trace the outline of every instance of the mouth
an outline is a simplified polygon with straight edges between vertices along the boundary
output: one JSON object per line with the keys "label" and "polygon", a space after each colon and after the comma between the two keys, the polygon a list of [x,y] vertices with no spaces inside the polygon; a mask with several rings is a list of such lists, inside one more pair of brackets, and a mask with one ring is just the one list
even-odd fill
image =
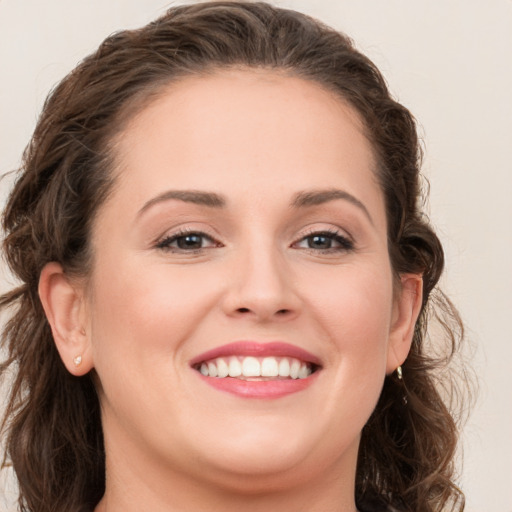
{"label": "mouth", "polygon": [[191,366],[205,382],[217,389],[245,397],[266,398],[275,398],[302,390],[309,386],[314,380],[321,367],[320,360],[312,354],[296,346],[280,342],[263,343],[253,342],[236,342],[218,347],[195,358],[190,362]]}
{"label": "mouth", "polygon": [[272,356],[260,357],[237,355],[233,355],[228,358],[220,357],[208,360],[194,366],[194,368],[206,377],[225,378],[234,378],[242,380],[254,381],[295,379],[304,379],[308,377],[319,368],[314,364],[291,357],[276,357]]}

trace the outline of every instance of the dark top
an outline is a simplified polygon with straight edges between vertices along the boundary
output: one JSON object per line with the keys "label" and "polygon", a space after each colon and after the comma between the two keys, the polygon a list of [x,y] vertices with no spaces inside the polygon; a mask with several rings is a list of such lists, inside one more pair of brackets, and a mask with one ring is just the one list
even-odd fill
{"label": "dark top", "polygon": [[358,512],[400,512],[399,510],[390,505],[387,505],[386,503],[379,500],[370,500],[362,502],[356,504]]}

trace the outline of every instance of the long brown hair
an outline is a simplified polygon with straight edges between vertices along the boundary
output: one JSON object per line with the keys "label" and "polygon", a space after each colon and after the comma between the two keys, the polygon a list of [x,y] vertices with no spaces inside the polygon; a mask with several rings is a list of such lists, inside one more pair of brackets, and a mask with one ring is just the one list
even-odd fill
{"label": "long brown hair", "polygon": [[0,366],[0,375],[12,380],[3,426],[7,458],[12,462],[20,486],[19,510],[36,512],[92,510],[104,492],[105,460],[99,403],[91,374],[77,379],[67,372],[58,355],[38,295],[38,280],[44,264],[57,260],[70,275],[86,275],[91,268],[90,228],[93,217],[114,186],[110,145],[121,125],[165,85],[183,76],[232,67],[259,67],[275,69],[319,83],[342,97],[358,111],[378,160],[377,175],[386,199],[390,260],[397,275],[403,272],[422,273],[424,287],[422,308],[408,359],[403,366],[403,380],[387,376],[378,405],[362,432],[356,483],[356,501],[361,507],[374,502],[413,512],[463,510],[464,498],[453,482],[453,462],[457,439],[457,422],[461,406],[458,392],[465,389],[444,370],[458,349],[463,327],[454,307],[436,287],[444,265],[442,246],[420,209],[420,177],[421,153],[413,115],[393,99],[376,65],[356,50],[349,38],[302,14],[261,3],[224,1],[176,7],[142,29],[115,33],[63,80],[47,99],[3,216],[5,258],[20,286],[1,296],[0,306],[11,313],[0,340],[7,356]]}

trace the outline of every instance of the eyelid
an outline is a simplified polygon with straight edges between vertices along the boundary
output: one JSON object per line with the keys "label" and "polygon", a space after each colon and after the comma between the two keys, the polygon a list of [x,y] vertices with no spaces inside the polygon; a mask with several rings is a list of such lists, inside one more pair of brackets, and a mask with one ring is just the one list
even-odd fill
{"label": "eyelid", "polygon": [[304,241],[308,238],[314,236],[324,236],[329,237],[337,242],[341,246],[337,247],[324,249],[306,248],[301,248],[316,253],[349,252],[355,250],[355,242],[352,236],[348,234],[345,230],[332,226],[327,228],[317,227],[309,227],[306,232],[302,233],[292,245],[292,247],[295,246]]}
{"label": "eyelid", "polygon": [[314,224],[316,225],[306,227],[300,234],[296,239],[299,240],[313,235],[322,233],[327,234],[334,236],[339,236],[353,243],[355,243],[353,236],[346,230],[337,226],[332,225],[318,224]]}
{"label": "eyelid", "polygon": [[[184,225],[186,226],[178,226],[169,230],[153,242],[153,247],[160,250],[168,250],[169,252],[184,253],[195,253],[212,248],[225,246],[219,239],[220,237],[210,229],[204,226]],[[324,252],[324,253],[335,252],[347,252],[355,249],[355,243],[353,237],[345,230],[336,226],[326,226],[325,225],[309,226],[304,229],[291,245],[292,248],[308,250],[318,254]],[[172,243],[188,235],[196,235],[209,241],[208,246],[194,248],[188,248],[172,247]],[[324,236],[334,241],[339,246],[326,248],[302,247],[297,246],[308,238],[314,236]]]}
{"label": "eyelid", "polygon": [[170,225],[164,226],[163,225],[159,235],[154,238],[152,245],[155,245],[164,240],[172,237],[183,236],[190,234],[201,234],[214,240],[220,240],[220,234],[212,227],[209,224],[202,221],[192,220],[186,220],[186,219],[180,222],[173,223]]}
{"label": "eyelid", "polygon": [[[165,234],[157,239],[153,246],[157,249],[166,250],[170,252],[183,253],[192,253],[215,247],[219,247],[223,245],[216,237],[209,233],[205,229],[197,228],[190,226],[186,226],[169,231]],[[179,239],[190,235],[197,235],[212,242],[211,246],[188,250],[175,247],[173,247],[169,244]]]}

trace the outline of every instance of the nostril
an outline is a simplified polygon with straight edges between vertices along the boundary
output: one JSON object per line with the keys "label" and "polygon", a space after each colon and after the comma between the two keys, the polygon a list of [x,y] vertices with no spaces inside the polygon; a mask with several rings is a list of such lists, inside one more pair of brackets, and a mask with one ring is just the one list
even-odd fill
{"label": "nostril", "polygon": [[[288,309],[281,309],[277,311],[276,310],[276,315],[282,316],[287,314],[291,311]],[[251,311],[251,309],[250,308],[242,307],[243,308],[238,308],[237,311],[239,313],[250,313]]]}

